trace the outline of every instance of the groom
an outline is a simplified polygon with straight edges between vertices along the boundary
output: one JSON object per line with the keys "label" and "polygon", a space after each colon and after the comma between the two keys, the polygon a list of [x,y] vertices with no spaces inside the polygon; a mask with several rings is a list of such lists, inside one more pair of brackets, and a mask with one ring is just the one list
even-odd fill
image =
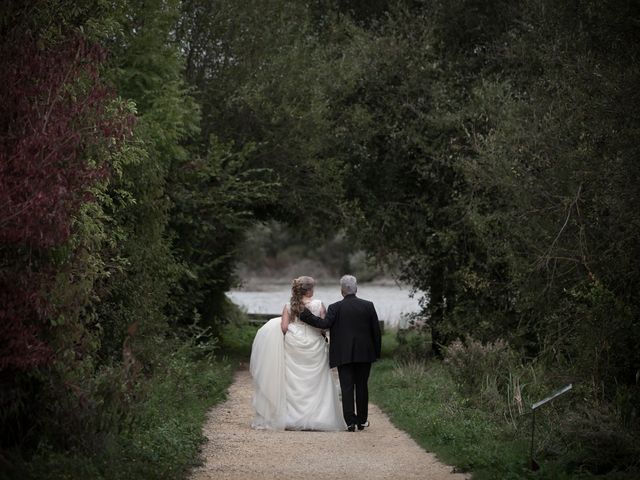
{"label": "groom", "polygon": [[[315,316],[306,308],[300,315],[301,320],[315,327],[324,329],[329,328],[331,337],[329,354],[330,368],[337,367],[342,394],[343,415],[349,431],[362,430],[369,425],[368,419],[368,379],[372,363],[381,356],[381,334],[377,315],[373,303],[356,297],[357,281],[354,276],[344,275],[340,281],[343,300],[330,305],[324,319]],[[354,410],[354,390],[356,407]]]}

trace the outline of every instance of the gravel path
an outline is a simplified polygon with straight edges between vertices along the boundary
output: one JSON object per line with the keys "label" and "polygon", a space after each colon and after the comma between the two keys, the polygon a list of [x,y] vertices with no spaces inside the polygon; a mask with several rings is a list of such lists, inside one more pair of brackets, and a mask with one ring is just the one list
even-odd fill
{"label": "gravel path", "polygon": [[251,401],[253,387],[249,371],[245,369],[237,371],[234,382],[229,389],[228,399],[211,410],[203,431],[208,440],[203,448],[204,464],[193,471],[191,478],[195,480],[222,479],[297,479],[340,479],[350,477],[370,479],[387,479],[394,478],[409,479],[450,480],[471,478],[465,475],[452,473],[452,468],[439,462],[433,454],[424,451],[405,433],[394,427],[380,409],[371,404],[369,408],[371,427],[359,432],[315,432],[254,430],[249,427],[253,416]]}

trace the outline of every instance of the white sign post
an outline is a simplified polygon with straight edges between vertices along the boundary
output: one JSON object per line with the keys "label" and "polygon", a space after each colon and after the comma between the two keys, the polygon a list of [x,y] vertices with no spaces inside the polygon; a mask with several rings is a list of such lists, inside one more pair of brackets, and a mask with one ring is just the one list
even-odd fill
{"label": "white sign post", "polygon": [[542,406],[547,403],[572,389],[572,384],[569,384],[557,390],[547,397],[535,403],[531,407],[532,420],[531,433],[531,440],[530,459],[529,466],[531,470],[539,470],[539,465],[535,461],[533,457],[534,451],[534,444],[535,422],[535,411]]}

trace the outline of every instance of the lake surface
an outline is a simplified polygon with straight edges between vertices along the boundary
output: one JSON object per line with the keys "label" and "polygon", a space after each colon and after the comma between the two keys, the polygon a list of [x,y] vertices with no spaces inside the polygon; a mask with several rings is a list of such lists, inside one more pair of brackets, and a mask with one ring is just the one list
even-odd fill
{"label": "lake surface", "polygon": [[[403,326],[403,314],[421,311],[418,302],[420,293],[411,299],[409,288],[395,285],[378,285],[365,283],[358,286],[358,297],[374,302],[379,319],[384,320],[387,327]],[[263,313],[279,316],[285,303],[290,299],[290,285],[273,285],[261,285],[259,290],[234,290],[227,292],[227,296],[235,303],[250,313]],[[314,298],[321,299],[326,306],[342,298],[339,287],[320,285],[316,285]]]}

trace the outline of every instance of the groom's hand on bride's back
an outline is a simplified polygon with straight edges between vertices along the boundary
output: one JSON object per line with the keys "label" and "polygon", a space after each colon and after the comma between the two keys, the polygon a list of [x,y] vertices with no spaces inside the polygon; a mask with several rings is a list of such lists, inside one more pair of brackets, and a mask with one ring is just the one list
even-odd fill
{"label": "groom's hand on bride's back", "polygon": [[[308,323],[313,323],[313,322],[316,317],[309,309],[305,307],[303,311],[300,313],[299,317],[303,322]],[[311,322],[308,321],[312,320],[311,321]]]}
{"label": "groom's hand on bride's back", "polygon": [[300,314],[299,318],[304,322],[314,327],[323,329],[330,328],[333,322],[331,313],[328,313],[324,319],[317,316],[307,309],[306,309]]}

